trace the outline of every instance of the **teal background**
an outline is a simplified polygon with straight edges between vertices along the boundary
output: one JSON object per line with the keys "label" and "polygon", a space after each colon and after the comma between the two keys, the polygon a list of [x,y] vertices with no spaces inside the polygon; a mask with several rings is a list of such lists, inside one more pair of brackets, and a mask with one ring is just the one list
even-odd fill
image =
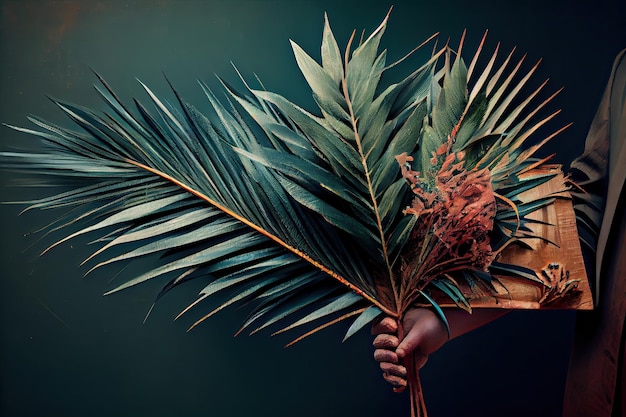
{"label": "teal background", "polygon": [[[372,356],[371,337],[366,330],[342,344],[344,326],[335,326],[284,350],[288,337],[263,335],[232,337],[246,312],[231,309],[214,316],[192,332],[185,332],[193,316],[175,322],[171,319],[196,296],[200,284],[189,284],[161,301],[146,324],[141,323],[161,282],[150,283],[110,297],[100,295],[115,284],[115,269],[102,270],[85,278],[79,264],[91,251],[86,238],[68,242],[39,258],[39,253],[54,239],[30,233],[54,219],[55,212],[29,212],[18,216],[23,206],[0,205],[0,416],[408,416],[408,396],[394,394],[382,379]],[[372,30],[380,23],[391,3],[383,1],[1,1],[0,11],[0,121],[28,127],[27,114],[35,114],[56,122],[70,124],[45,96],[49,95],[104,110],[91,85],[95,80],[90,68],[101,73],[123,98],[143,95],[135,76],[158,92],[169,95],[163,72],[184,96],[202,108],[198,77],[217,88],[213,73],[235,82],[231,60],[248,79],[256,72],[267,87],[311,108],[311,101],[288,44],[291,38],[317,58],[325,10],[342,47],[353,28]],[[565,88],[550,110],[562,109],[551,130],[573,121],[574,125],[551,143],[544,153],[558,152],[557,161],[566,162],[578,154],[604,88],[614,56],[626,45],[626,15],[622,1],[573,2],[569,1],[477,2],[454,0],[444,2],[396,1],[383,43],[397,59],[436,31],[455,45],[464,29],[468,29],[467,52],[473,50],[487,28],[489,52],[501,41],[504,52],[517,45],[519,55],[528,52],[528,66],[543,57],[534,85],[549,77],[548,91]],[[432,357],[421,373],[430,416],[559,416],[570,345],[574,312],[516,312],[471,334],[450,342]],[[3,172],[0,182],[0,201],[10,201],[41,195],[34,190],[12,187],[12,176]],[[2,150],[38,146],[32,138],[1,127],[0,140]],[[123,271],[127,277],[142,267]]]}

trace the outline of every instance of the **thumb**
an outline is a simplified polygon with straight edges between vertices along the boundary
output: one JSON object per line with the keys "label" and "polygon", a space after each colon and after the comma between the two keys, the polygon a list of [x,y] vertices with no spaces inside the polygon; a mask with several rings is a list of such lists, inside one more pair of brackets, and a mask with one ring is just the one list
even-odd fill
{"label": "thumb", "polygon": [[396,349],[396,353],[398,356],[403,358],[407,355],[419,349],[419,347],[423,340],[423,331],[422,327],[417,325],[413,325],[410,329],[408,333],[401,341]]}

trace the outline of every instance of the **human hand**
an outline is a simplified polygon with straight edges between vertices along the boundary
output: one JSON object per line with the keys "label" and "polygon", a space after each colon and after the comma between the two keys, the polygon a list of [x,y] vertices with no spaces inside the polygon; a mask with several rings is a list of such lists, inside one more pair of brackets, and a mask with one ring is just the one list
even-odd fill
{"label": "human hand", "polygon": [[372,326],[372,334],[377,335],[373,343],[375,348],[374,357],[383,372],[384,379],[393,385],[396,392],[402,392],[407,386],[407,376],[406,359],[412,356],[415,363],[415,370],[419,370],[427,361],[429,355],[437,350],[450,339],[457,337],[484,325],[506,314],[508,310],[500,309],[477,309],[470,314],[463,310],[456,308],[446,310],[446,317],[450,327],[450,335],[448,335],[445,325],[434,311],[424,308],[415,308],[405,313],[402,322],[402,328],[398,330],[398,323],[392,317],[386,317]]}
{"label": "human hand", "polygon": [[398,323],[392,317],[386,317],[372,326],[372,334],[376,336],[373,343],[375,348],[374,357],[383,372],[383,378],[393,386],[394,392],[403,392],[407,385],[407,371],[405,359],[412,356],[415,363],[415,369],[418,370],[426,364],[429,355],[441,347],[448,339],[447,329],[436,313],[429,309],[423,308],[417,308],[408,311],[403,317],[401,330],[398,327]]}

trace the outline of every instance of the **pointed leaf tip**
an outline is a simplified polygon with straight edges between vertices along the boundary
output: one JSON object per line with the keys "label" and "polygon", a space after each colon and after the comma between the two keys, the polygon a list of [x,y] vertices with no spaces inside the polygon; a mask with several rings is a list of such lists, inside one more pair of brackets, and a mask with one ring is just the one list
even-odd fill
{"label": "pointed leaf tip", "polygon": [[365,309],[357,318],[352,324],[346,333],[342,341],[344,342],[353,335],[365,326],[373,321],[377,317],[383,312],[376,306],[372,306]]}

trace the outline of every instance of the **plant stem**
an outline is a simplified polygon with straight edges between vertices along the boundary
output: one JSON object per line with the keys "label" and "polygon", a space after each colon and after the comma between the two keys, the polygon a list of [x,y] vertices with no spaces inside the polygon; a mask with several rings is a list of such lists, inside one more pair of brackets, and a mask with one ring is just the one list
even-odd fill
{"label": "plant stem", "polygon": [[[410,403],[411,417],[428,417],[423,394],[421,383],[419,376],[419,369],[416,368],[416,362],[414,352],[410,352],[404,359],[404,364],[407,370],[407,380],[410,396]],[[402,324],[403,318],[398,319],[398,336],[399,340],[404,340],[404,330]]]}

